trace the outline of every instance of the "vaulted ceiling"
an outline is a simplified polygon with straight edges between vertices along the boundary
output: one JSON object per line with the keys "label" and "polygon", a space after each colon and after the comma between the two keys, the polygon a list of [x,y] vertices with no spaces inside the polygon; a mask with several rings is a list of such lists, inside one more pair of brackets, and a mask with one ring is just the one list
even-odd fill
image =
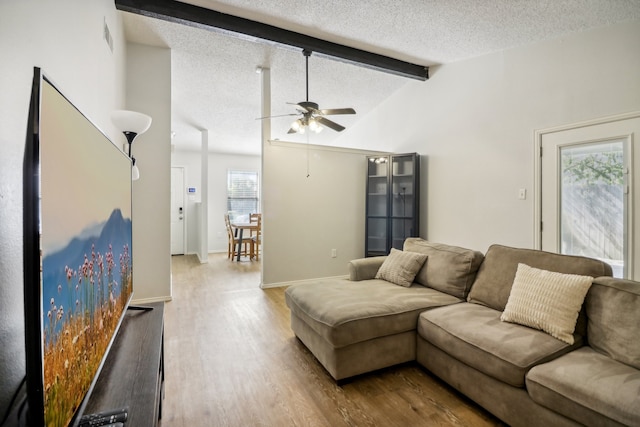
{"label": "vaulted ceiling", "polygon": [[[354,1],[266,0],[192,0],[185,3],[281,28],[347,46],[432,68],[436,66],[594,28],[640,19],[640,0],[453,0],[405,0],[398,2],[383,0]],[[172,142],[178,150],[198,150],[200,146],[200,130],[209,129],[212,152],[259,155],[260,148],[261,82],[256,66],[271,69],[271,109],[273,115],[296,113],[292,104],[305,100],[305,62],[301,49],[283,46],[219,31],[215,31],[128,12],[121,12],[128,42],[172,48]],[[358,114],[330,117],[348,128],[409,81],[405,78],[312,54],[309,60],[309,98],[324,108],[354,107]],[[294,117],[286,116],[272,119],[272,137],[283,141],[306,142],[306,135],[286,134]],[[331,145],[337,133],[328,128],[319,134],[311,134],[310,143]]]}

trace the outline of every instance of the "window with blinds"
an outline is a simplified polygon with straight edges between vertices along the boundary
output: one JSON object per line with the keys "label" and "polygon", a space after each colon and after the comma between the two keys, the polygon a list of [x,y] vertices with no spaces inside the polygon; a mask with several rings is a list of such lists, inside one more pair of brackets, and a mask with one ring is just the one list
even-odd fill
{"label": "window with blinds", "polygon": [[236,171],[228,170],[228,177],[227,200],[227,210],[232,221],[239,222],[249,222],[249,214],[259,212],[259,201],[258,172],[254,171]]}

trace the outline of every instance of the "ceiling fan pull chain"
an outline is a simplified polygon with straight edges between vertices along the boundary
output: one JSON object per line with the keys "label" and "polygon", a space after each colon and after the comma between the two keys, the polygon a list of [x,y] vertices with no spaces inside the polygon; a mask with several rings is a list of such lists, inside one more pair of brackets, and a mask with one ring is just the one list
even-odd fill
{"label": "ceiling fan pull chain", "polygon": [[309,135],[308,132],[306,136],[307,142],[307,156],[306,154],[307,160],[307,176],[305,177],[309,178],[310,177],[309,164],[309,157],[310,153],[309,146]]}

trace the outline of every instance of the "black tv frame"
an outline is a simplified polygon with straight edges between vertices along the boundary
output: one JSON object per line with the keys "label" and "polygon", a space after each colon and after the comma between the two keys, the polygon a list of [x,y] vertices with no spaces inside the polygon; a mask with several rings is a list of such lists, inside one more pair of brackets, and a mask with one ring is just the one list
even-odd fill
{"label": "black tv frame", "polygon": [[[42,87],[43,83],[49,84],[98,132],[108,141],[112,143],[106,135],[72,103],[42,71],[39,67],[34,67],[26,136],[23,167],[23,258],[25,334],[26,356],[26,379],[17,391],[6,423],[13,426],[45,427],[44,412],[44,380],[42,324],[43,309],[42,300],[42,270],[40,184],[40,127]],[[93,378],[69,425],[76,427],[79,423],[97,380],[130,304],[133,293],[132,289],[118,320],[112,335]],[[126,154],[122,152],[123,156],[131,161]]]}

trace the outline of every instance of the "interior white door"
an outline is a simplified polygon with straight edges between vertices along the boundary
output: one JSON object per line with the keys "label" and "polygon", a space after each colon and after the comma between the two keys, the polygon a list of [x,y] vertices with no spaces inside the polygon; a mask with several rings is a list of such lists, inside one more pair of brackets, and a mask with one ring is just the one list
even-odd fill
{"label": "interior white door", "polygon": [[611,263],[616,277],[636,278],[640,273],[640,261],[634,258],[634,250],[640,243],[639,227],[634,227],[640,216],[634,205],[634,200],[640,200],[639,174],[634,174],[634,165],[640,164],[640,151],[637,147],[640,130],[640,113],[573,125],[539,132],[538,142],[540,146],[540,221],[539,228],[541,249],[552,252],[599,258]]}
{"label": "interior white door", "polygon": [[172,167],[171,172],[171,255],[181,255],[185,253],[185,239],[186,217],[185,194],[186,193],[184,173],[184,167]]}

